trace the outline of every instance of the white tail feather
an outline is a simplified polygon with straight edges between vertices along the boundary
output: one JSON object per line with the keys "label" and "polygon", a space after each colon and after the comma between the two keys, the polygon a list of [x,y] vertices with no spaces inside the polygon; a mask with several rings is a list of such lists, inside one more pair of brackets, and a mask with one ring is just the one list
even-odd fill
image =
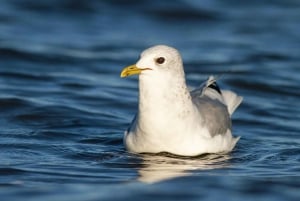
{"label": "white tail feather", "polygon": [[229,114],[232,115],[233,113],[236,109],[241,103],[243,99],[243,97],[239,96],[233,92],[228,90],[222,90],[222,94],[225,102],[227,106]]}

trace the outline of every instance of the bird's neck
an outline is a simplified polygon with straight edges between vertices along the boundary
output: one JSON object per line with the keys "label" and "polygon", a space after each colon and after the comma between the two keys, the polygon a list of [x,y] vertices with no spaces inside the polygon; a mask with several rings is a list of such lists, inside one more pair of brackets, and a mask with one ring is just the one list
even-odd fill
{"label": "bird's neck", "polygon": [[[188,116],[192,107],[192,102],[191,97],[184,78],[172,79],[158,79],[154,81],[150,80],[146,77],[140,77],[139,82],[139,105],[138,120],[140,124],[146,127],[149,126],[153,129],[153,127],[163,127],[166,125],[172,126],[172,119],[184,118]],[[142,128],[146,130],[148,128]],[[166,80],[171,80],[167,82]]]}

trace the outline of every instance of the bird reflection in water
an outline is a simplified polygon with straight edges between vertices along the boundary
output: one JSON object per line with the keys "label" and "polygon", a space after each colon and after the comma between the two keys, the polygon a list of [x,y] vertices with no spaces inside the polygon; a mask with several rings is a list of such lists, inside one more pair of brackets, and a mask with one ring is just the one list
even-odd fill
{"label": "bird reflection in water", "polygon": [[143,162],[142,161],[141,167],[138,172],[139,174],[138,180],[142,182],[149,183],[153,183],[171,179],[173,178],[191,175],[193,174],[193,171],[200,170],[206,170],[222,168],[229,166],[229,162],[230,156],[227,154],[207,154],[195,157],[187,157],[177,156],[167,153],[161,153],[159,154],[141,154],[142,158]]}

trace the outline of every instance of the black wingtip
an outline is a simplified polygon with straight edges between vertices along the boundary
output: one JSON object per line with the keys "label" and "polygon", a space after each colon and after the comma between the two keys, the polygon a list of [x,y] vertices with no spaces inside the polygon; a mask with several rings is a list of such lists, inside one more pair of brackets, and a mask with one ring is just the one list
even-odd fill
{"label": "black wingtip", "polygon": [[213,82],[207,87],[213,89],[216,91],[220,94],[222,94],[222,93],[219,87],[215,81]]}

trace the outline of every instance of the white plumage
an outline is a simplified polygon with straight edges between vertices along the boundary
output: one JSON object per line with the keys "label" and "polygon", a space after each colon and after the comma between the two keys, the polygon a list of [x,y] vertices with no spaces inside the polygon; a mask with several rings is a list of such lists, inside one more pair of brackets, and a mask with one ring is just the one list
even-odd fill
{"label": "white plumage", "polygon": [[233,92],[226,90],[220,90],[212,76],[198,88],[190,92],[187,88],[185,78],[181,56],[177,50],[171,47],[162,45],[158,45],[145,50],[141,55],[140,60],[135,64],[124,69],[121,74],[121,78],[134,74],[139,74],[139,100],[138,111],[130,126],[124,136],[124,144],[129,151],[137,153],[150,153],[167,152],[178,155],[189,156],[193,156],[208,153],[228,152],[233,149],[239,138],[234,138],[231,133],[231,115],[242,101],[242,97],[238,96]]}

